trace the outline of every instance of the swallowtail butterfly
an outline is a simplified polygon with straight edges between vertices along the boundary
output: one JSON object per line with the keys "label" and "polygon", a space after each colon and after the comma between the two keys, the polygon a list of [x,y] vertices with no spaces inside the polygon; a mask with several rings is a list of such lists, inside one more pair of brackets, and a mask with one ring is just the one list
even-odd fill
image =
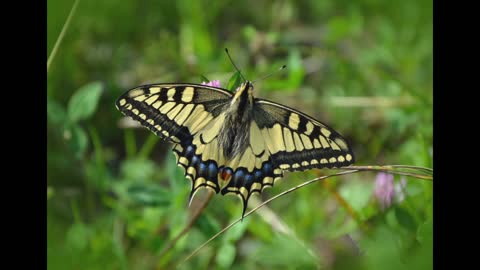
{"label": "swallowtail butterfly", "polygon": [[326,125],[303,113],[289,107],[253,96],[253,85],[249,80],[238,87],[234,93],[224,89],[206,85],[183,83],[142,85],[127,91],[116,102],[117,108],[124,114],[139,122],[160,137],[173,143],[173,149],[178,165],[184,169],[185,175],[191,182],[190,201],[199,188],[209,188],[217,193],[238,195],[243,203],[243,218],[250,196],[254,193],[261,193],[264,188],[273,186],[276,180],[283,178],[283,171],[294,171],[315,168],[328,168],[348,166],[354,162],[354,155],[350,146],[340,134]]}

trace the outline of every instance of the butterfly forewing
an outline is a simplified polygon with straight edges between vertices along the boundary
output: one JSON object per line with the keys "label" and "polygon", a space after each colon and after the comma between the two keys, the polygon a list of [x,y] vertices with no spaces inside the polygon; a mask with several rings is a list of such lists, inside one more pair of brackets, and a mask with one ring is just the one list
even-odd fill
{"label": "butterfly forewing", "polygon": [[221,112],[221,108],[230,100],[231,93],[225,90],[200,85],[190,84],[155,84],[141,86],[128,91],[117,100],[116,105],[120,111],[136,120],[160,137],[175,143],[179,143],[190,138],[194,132],[200,129]]}

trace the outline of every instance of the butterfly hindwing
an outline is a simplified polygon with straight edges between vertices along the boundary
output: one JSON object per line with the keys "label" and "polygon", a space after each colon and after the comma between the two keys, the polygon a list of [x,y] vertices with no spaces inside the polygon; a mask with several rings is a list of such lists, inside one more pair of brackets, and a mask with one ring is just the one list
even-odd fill
{"label": "butterfly hindwing", "polygon": [[272,187],[275,181],[283,177],[283,171],[274,167],[263,137],[256,123],[252,120],[249,129],[244,131],[248,133],[249,140],[247,148],[242,154],[237,156],[222,169],[229,174],[231,178],[226,186],[222,189],[221,193],[237,195],[242,200],[243,206],[242,218],[244,215],[250,196],[255,193],[261,193],[265,187]]}
{"label": "butterfly hindwing", "polygon": [[328,168],[348,166],[354,162],[353,152],[344,138],[334,130],[309,116],[286,106],[265,100],[257,99],[254,106],[254,118],[262,133],[270,154],[271,159],[276,168],[289,171],[304,170],[314,168]]}

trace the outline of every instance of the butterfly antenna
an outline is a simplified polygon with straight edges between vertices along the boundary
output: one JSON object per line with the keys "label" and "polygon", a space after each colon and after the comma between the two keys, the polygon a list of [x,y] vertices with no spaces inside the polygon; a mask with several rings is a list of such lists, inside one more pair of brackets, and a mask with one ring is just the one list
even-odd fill
{"label": "butterfly antenna", "polygon": [[255,81],[263,80],[275,74],[276,73],[281,71],[287,67],[288,66],[284,65],[277,70],[260,78],[253,81],[252,83],[257,82]]}
{"label": "butterfly antenna", "polygon": [[234,67],[240,75],[244,81],[247,81],[238,68],[233,61],[231,57],[227,48],[225,48],[225,51],[229,59]]}

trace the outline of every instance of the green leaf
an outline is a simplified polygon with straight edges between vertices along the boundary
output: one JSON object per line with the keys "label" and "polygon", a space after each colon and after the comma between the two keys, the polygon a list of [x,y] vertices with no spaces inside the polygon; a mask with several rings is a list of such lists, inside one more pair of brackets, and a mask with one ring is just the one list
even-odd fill
{"label": "green leaf", "polygon": [[234,245],[230,243],[225,243],[219,248],[220,252],[216,254],[218,255],[216,257],[216,262],[221,268],[225,269],[229,269],[233,263],[234,259],[235,259],[236,249]]}
{"label": "green leaf", "polygon": [[241,76],[239,71],[236,71],[229,80],[227,84],[226,89],[231,91],[233,92],[241,83]]}
{"label": "green leaf", "polygon": [[207,83],[211,81],[203,75],[200,75],[200,79],[201,81]]}
{"label": "green leaf", "polygon": [[68,107],[68,117],[71,122],[76,122],[80,120],[88,119],[95,111],[97,107],[100,97],[102,89],[102,84],[99,82],[92,82],[82,87],[74,93],[69,102]]}
{"label": "green leaf", "polygon": [[54,100],[50,98],[47,98],[47,120],[54,124],[62,124],[65,122],[66,116],[66,112],[62,105],[58,103]]}

